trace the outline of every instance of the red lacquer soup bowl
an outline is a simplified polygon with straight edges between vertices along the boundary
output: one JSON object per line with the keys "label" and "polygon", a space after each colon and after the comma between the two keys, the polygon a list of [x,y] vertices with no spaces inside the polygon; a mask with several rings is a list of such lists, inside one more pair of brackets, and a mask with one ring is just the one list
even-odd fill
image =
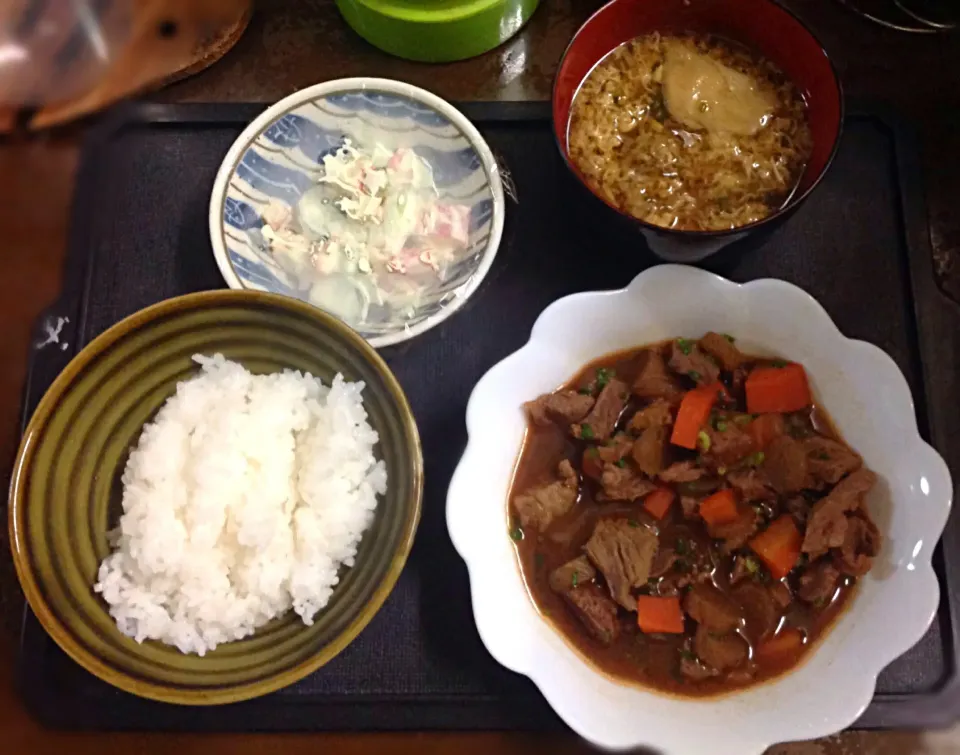
{"label": "red lacquer soup bowl", "polygon": [[[808,28],[791,13],[771,0],[612,0],[593,14],[575,34],[560,64],[553,91],[553,124],[557,143],[565,161],[577,179],[605,209],[601,210],[603,221],[624,227],[636,239],[637,231],[655,257],[672,262],[698,263],[734,243],[770,231],[791,214],[816,188],[832,162],[838,146],[843,122],[843,99],[840,83],[826,52]],[[571,106],[580,85],[600,60],[621,44],[654,31],[664,33],[690,33],[714,35],[743,44],[771,60],[790,78],[804,97],[813,140],[812,152],[795,192],[783,207],[760,221],[716,232],[671,229],[647,223],[617,209],[590,190],[568,154],[568,128]]]}

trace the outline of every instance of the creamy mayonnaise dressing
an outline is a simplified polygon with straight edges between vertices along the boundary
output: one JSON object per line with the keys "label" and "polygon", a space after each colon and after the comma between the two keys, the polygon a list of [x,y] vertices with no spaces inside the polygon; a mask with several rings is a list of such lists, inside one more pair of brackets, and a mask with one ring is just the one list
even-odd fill
{"label": "creamy mayonnaise dressing", "polygon": [[468,246],[470,207],[441,202],[431,166],[411,149],[390,150],[378,144],[367,152],[346,139],[339,149],[323,157],[323,173],[316,185],[304,193],[294,208],[273,199],[263,213],[262,238],[282,266],[293,274],[311,301],[355,326],[412,317],[427,288],[443,279],[446,270]]}

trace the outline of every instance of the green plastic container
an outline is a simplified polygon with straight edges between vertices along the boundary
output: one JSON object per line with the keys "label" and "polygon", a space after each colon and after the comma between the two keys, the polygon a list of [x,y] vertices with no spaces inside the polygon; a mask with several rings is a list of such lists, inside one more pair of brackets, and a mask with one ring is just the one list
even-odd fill
{"label": "green plastic container", "polygon": [[473,57],[495,48],[517,33],[538,6],[540,0],[337,0],[337,5],[348,24],[367,41],[379,48],[398,57],[425,62],[446,62]]}

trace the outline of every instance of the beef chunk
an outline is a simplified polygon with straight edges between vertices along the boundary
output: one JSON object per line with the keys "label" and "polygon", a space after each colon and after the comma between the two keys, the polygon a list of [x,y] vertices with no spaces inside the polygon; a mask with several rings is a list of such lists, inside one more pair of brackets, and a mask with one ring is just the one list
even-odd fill
{"label": "beef chunk", "polygon": [[848,474],[862,467],[862,458],[846,444],[820,436],[811,436],[802,442],[807,455],[807,463],[813,487],[818,487],[835,484]]}
{"label": "beef chunk", "polygon": [[731,422],[727,422],[722,425],[723,430],[718,430],[711,426],[706,427],[706,432],[710,439],[709,449],[703,453],[704,460],[714,468],[732,466],[754,451],[753,439],[736,424]]}
{"label": "beef chunk", "polygon": [[746,358],[726,336],[715,332],[708,332],[699,340],[698,345],[702,350],[716,359],[724,370],[732,372],[742,365]]}
{"label": "beef chunk", "polygon": [[786,435],[777,439],[766,448],[763,469],[775,490],[781,494],[795,493],[803,488],[807,479],[808,472],[806,451],[803,444]]}
{"label": "beef chunk", "polygon": [[874,557],[878,554],[882,543],[882,537],[877,527],[863,509],[847,518],[848,524],[844,539],[838,551],[834,551],[834,562],[841,572],[848,575],[857,577],[865,575],[872,567]]}
{"label": "beef chunk", "polygon": [[755,469],[742,469],[728,474],[726,478],[729,484],[739,493],[741,500],[745,502],[772,501],[776,499],[776,494],[766,476],[762,471]]}
{"label": "beef chunk", "polygon": [[576,587],[592,582],[596,576],[596,572],[591,562],[584,556],[579,556],[554,570],[549,576],[549,584],[554,591],[562,594]]}
{"label": "beef chunk", "polygon": [[615,463],[628,456],[633,448],[634,440],[632,437],[624,433],[618,433],[605,444],[597,447],[598,456],[601,461],[607,463]]}
{"label": "beef chunk", "polygon": [[812,604],[822,603],[830,599],[836,591],[840,574],[837,568],[828,560],[820,560],[806,567],[799,576],[799,585],[797,593],[800,599]]}
{"label": "beef chunk", "polygon": [[662,356],[656,350],[650,349],[641,353],[638,358],[638,372],[632,387],[633,393],[640,398],[651,399],[661,398],[671,402],[678,400],[685,391],[675,377],[668,370]]}
{"label": "beef chunk", "polygon": [[696,681],[701,681],[710,678],[718,676],[720,672],[715,669],[706,667],[698,658],[694,658],[683,656],[680,663],[680,672],[683,677]]}
{"label": "beef chunk", "polygon": [[680,498],[681,508],[686,519],[691,519],[699,515],[699,511],[700,499],[690,496],[681,496]]}
{"label": "beef chunk", "polygon": [[801,530],[804,529],[810,512],[811,504],[802,496],[792,496],[785,501],[784,506],[785,510],[794,518],[795,522],[799,525]]}
{"label": "beef chunk", "polygon": [[657,485],[628,466],[621,467],[613,464],[606,464],[601,475],[602,493],[598,496],[598,500],[631,501],[639,499],[656,489]]}
{"label": "beef chunk", "polygon": [[731,552],[744,546],[757,531],[760,523],[760,517],[754,509],[741,503],[738,507],[738,517],[732,521],[719,524],[707,525],[708,534],[713,538],[724,541],[723,548],[725,552]]}
{"label": "beef chunk", "polygon": [[613,377],[601,390],[592,408],[580,423],[572,425],[571,430],[574,437],[590,440],[603,441],[612,435],[629,395],[626,384]]}
{"label": "beef chunk", "polygon": [[650,574],[650,578],[659,578],[671,571],[678,559],[676,552],[673,547],[659,547],[651,565]]}
{"label": "beef chunk", "polygon": [[692,461],[683,461],[672,464],[659,472],[658,477],[663,481],[669,483],[691,482],[701,479],[707,472],[703,468],[698,466]]}
{"label": "beef chunk", "polygon": [[865,494],[875,485],[876,475],[868,469],[861,468],[842,480],[822,499],[815,504],[811,511],[802,547],[803,552],[808,553],[811,559],[818,558],[831,548],[837,548],[843,545],[848,525],[846,514],[859,508]]}
{"label": "beef chunk", "polygon": [[646,407],[637,411],[628,424],[628,429],[638,433],[653,427],[667,427],[673,422],[673,415],[670,403],[664,399],[656,399]]}
{"label": "beef chunk", "polygon": [[569,390],[563,390],[552,393],[545,394],[534,400],[523,404],[528,416],[534,424],[545,426],[554,422],[565,425],[577,422],[583,419],[594,405],[594,400],[592,396]]}
{"label": "beef chunk", "polygon": [[513,501],[514,508],[524,528],[532,527],[540,531],[547,529],[556,517],[564,515],[572,508],[578,497],[578,480],[576,472],[568,460],[564,460],[560,463],[558,471],[561,479],[550,483],[533,487],[515,497]]}
{"label": "beef chunk", "polygon": [[695,343],[674,341],[668,347],[668,366],[676,373],[690,378],[700,385],[708,385],[718,381],[720,374],[720,369],[712,358],[703,352]]}
{"label": "beef chunk", "polygon": [[629,591],[647,584],[651,568],[658,546],[657,536],[645,527],[632,526],[626,519],[602,519],[597,524],[584,549],[591,560],[602,573],[615,600],[628,610],[636,610],[636,603]]}
{"label": "beef chunk", "polygon": [[735,602],[713,585],[708,583],[696,585],[690,589],[684,600],[683,606],[686,613],[703,627],[716,634],[722,634],[732,631],[741,625],[741,611]]}
{"label": "beef chunk", "polygon": [[604,644],[612,644],[619,636],[621,628],[617,616],[617,606],[602,590],[599,586],[593,583],[587,583],[565,592],[564,596],[576,615],[592,636]]}
{"label": "beef chunk", "polygon": [[779,609],[784,610],[792,603],[793,597],[788,586],[782,581],[774,582],[768,587],[775,604]]}
{"label": "beef chunk", "polygon": [[643,431],[633,445],[632,456],[638,468],[651,478],[661,471],[663,464],[664,451],[666,440],[666,433],[664,427],[651,427]]}
{"label": "beef chunk", "polygon": [[720,635],[715,634],[705,626],[701,625],[697,630],[694,640],[694,651],[700,660],[707,666],[721,672],[738,667],[746,662],[748,655],[748,647],[745,641],[735,633]]}
{"label": "beef chunk", "polygon": [[747,635],[754,643],[772,634],[776,628],[780,614],[777,606],[770,592],[766,587],[750,580],[738,586],[732,592],[732,596],[740,606],[745,620],[745,629]]}

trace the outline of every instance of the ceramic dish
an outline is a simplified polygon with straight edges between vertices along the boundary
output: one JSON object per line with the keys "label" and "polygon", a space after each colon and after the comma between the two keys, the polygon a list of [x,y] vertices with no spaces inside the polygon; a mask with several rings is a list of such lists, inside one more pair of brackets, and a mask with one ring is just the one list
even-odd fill
{"label": "ceramic dish", "polygon": [[[30,606],[47,632],[69,656],[94,675],[129,692],[165,702],[196,705],[234,702],[271,692],[304,677],[336,656],[370,621],[392,589],[409,553],[419,518],[422,489],[422,458],[416,426],[403,392],[384,362],[360,337],[331,316],[292,298],[254,292],[217,291],[193,294],[165,301],[132,315],[96,338],[68,365],[41,400],[26,431],[15,466],[9,501],[9,527],[16,569]],[[200,371],[190,357],[219,352],[260,374],[289,368],[308,371],[328,383],[336,373],[365,382],[364,406],[381,439],[374,452],[386,462],[389,486],[361,543],[354,568],[344,571],[330,601],[308,628],[291,612],[261,628],[248,639],[222,645],[202,657],[181,654],[176,648],[151,641],[139,644],[120,633],[105,604],[93,590],[99,564],[110,551],[107,534],[120,517],[121,476],[129,449],[136,443],[142,427],[183,380]]]}
{"label": "ceramic dish", "polygon": [[[555,135],[563,158],[591,201],[602,206],[609,221],[622,229],[627,239],[640,236],[655,256],[669,262],[691,263],[701,261],[733,243],[768,232],[794,212],[822,179],[832,163],[841,138],[844,112],[842,91],[835,69],[819,41],[801,21],[774,0],[714,0],[707,2],[668,0],[652,3],[645,0],[612,0],[590,17],[576,33],[560,62],[553,92],[553,122]],[[572,103],[582,82],[601,59],[624,42],[656,31],[713,34],[744,44],[773,62],[793,81],[804,98],[813,139],[812,152],[797,187],[783,208],[755,223],[721,231],[692,231],[671,229],[647,223],[617,209],[587,187],[568,155],[567,135]]]}
{"label": "ceramic dish", "polygon": [[362,291],[369,314],[349,323],[375,347],[399,343],[430,329],[452,315],[476,290],[491,267],[500,242],[504,219],[504,200],[501,180],[494,156],[476,128],[452,106],[431,93],[410,85],[385,79],[355,78],[327,82],[296,92],[273,105],[247,127],[230,148],[217,174],[211,197],[209,223],[213,251],[220,270],[230,287],[270,291],[310,301],[309,284],[304,284],[270,252],[263,235],[264,213],[272,202],[293,206],[324,172],[322,157],[334,154],[348,138],[353,145],[372,152],[377,145],[387,150],[411,149],[431,166],[440,202],[462,207],[469,212],[466,242],[449,264],[441,265],[434,273],[420,271],[429,282],[423,285],[414,302],[399,309],[382,307],[366,285]]}
{"label": "ceramic dish", "polygon": [[398,57],[427,62],[447,62],[476,56],[495,48],[519,32],[538,6],[539,0],[408,0],[337,0],[337,5],[348,24],[361,36],[375,46]]}
{"label": "ceramic dish", "polygon": [[[560,716],[577,732],[600,746],[619,749],[644,745],[670,754],[754,755],[778,741],[818,738],[848,727],[871,701],[878,672],[921,638],[936,612],[940,588],[930,560],[950,509],[952,483],[945,462],[918,434],[912,399],[903,375],[888,356],[873,345],[844,337],[815,299],[782,280],[759,280],[741,286],[692,267],[660,266],[641,274],[625,290],[576,294],[555,302],[537,319],[529,343],[491,369],[475,387],[467,408],[468,445],[448,490],[447,519],[451,537],[469,570],[475,619],[486,648],[502,665],[530,677]],[[682,335],[696,336],[712,329],[735,334],[744,352],[777,354],[782,349],[806,367],[815,392],[845,438],[881,478],[867,502],[886,538],[875,566],[829,633],[798,668],[768,683],[720,697],[693,699],[671,697],[613,680],[591,667],[535,609],[523,584],[508,530],[507,494],[526,425],[521,404],[566,382],[591,360],[614,351]]]}

